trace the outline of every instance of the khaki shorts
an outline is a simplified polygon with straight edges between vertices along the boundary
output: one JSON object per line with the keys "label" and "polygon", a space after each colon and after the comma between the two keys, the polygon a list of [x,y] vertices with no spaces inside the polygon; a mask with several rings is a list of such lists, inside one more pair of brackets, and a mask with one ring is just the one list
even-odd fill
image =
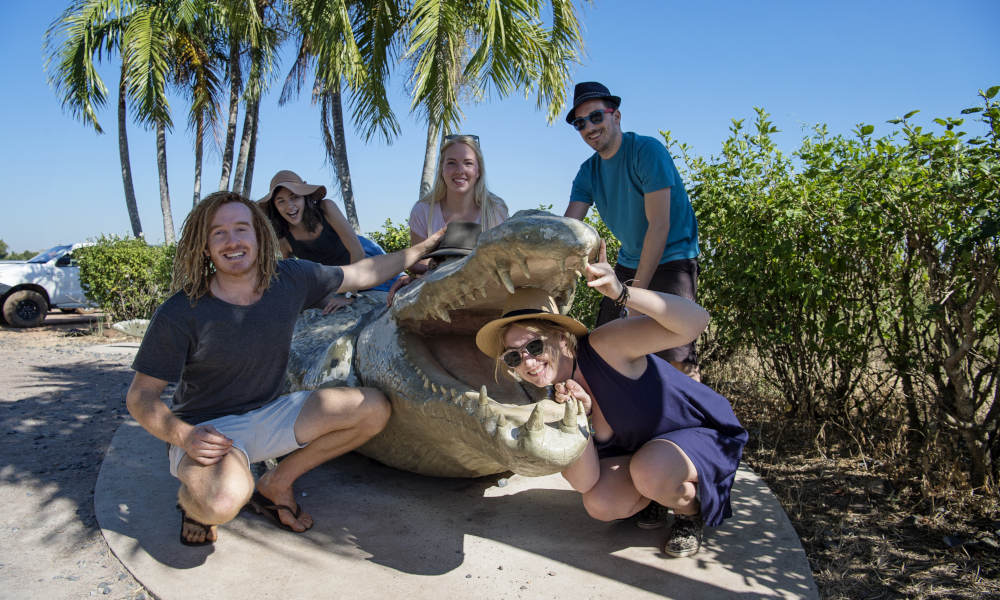
{"label": "khaki shorts", "polygon": [[[222,434],[233,440],[233,447],[241,451],[248,464],[282,456],[303,447],[295,438],[294,425],[305,402],[312,392],[307,390],[280,396],[265,406],[243,414],[225,416],[200,423],[211,425]],[[177,478],[177,469],[181,461],[186,454],[182,447],[171,445],[169,449],[170,474]]]}

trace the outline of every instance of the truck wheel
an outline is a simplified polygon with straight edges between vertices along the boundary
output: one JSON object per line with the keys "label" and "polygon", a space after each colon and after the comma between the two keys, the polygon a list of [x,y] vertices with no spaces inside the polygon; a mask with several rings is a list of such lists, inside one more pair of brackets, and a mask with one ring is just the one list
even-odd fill
{"label": "truck wheel", "polygon": [[42,294],[31,290],[23,290],[12,293],[8,296],[3,305],[3,317],[12,327],[33,327],[41,324],[48,311],[48,303]]}

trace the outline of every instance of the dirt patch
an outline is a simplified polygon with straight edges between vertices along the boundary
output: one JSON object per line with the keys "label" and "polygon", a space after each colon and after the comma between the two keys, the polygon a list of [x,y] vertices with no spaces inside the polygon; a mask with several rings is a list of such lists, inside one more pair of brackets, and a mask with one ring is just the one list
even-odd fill
{"label": "dirt patch", "polygon": [[1000,513],[995,496],[943,488],[927,495],[919,477],[855,452],[850,442],[825,433],[822,444],[817,443],[818,433],[809,427],[778,416],[772,408],[758,401],[735,401],[737,414],[752,436],[743,458],[769,485],[784,508],[801,539],[822,599],[882,598],[1000,598]]}

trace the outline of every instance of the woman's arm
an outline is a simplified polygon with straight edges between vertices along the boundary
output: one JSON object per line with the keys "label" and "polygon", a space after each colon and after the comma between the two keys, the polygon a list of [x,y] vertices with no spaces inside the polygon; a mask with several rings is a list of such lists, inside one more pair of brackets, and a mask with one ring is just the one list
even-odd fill
{"label": "woman's arm", "polygon": [[[409,271],[415,275],[420,275],[427,272],[429,268],[430,259],[423,259],[410,266]],[[411,247],[416,246],[424,242],[427,238],[415,232],[411,226],[410,231]]]}
{"label": "woman's arm", "polygon": [[279,248],[282,258],[286,259],[293,256],[293,252],[289,243],[286,238],[280,238],[278,242]]}
{"label": "woman's arm", "polygon": [[341,241],[350,254],[350,262],[354,263],[366,257],[356,233],[350,224],[334,202],[329,199],[323,199],[321,202],[322,211],[327,221],[333,228],[338,235]]}
{"label": "woman's arm", "polygon": [[684,345],[694,340],[704,331],[709,319],[709,313],[694,302],[678,296],[641,288],[625,287],[618,280],[606,259],[605,245],[602,240],[599,263],[587,266],[586,273],[588,284],[609,298],[616,299],[622,297],[622,290],[626,288],[625,307],[643,314],[639,316],[614,320],[595,329],[590,336],[591,345],[600,356],[619,372],[629,376],[638,376],[645,368],[645,355],[666,349]]}

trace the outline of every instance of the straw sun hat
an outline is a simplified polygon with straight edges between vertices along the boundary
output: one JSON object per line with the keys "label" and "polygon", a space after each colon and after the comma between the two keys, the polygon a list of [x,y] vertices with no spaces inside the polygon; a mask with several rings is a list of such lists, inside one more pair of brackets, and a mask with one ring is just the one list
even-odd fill
{"label": "straw sun hat", "polygon": [[547,291],[537,288],[525,287],[518,289],[508,297],[503,306],[502,316],[487,323],[480,328],[476,336],[476,345],[483,353],[492,358],[498,357],[504,349],[497,333],[506,325],[520,320],[537,319],[550,321],[565,328],[573,335],[580,336],[587,334],[587,328],[575,318],[560,313],[553,297]]}
{"label": "straw sun hat", "polygon": [[292,171],[288,170],[281,170],[275,174],[270,183],[269,194],[257,202],[265,208],[272,199],[278,188],[283,187],[295,194],[306,198],[316,203],[326,197],[326,188],[322,185],[312,185],[308,184]]}

